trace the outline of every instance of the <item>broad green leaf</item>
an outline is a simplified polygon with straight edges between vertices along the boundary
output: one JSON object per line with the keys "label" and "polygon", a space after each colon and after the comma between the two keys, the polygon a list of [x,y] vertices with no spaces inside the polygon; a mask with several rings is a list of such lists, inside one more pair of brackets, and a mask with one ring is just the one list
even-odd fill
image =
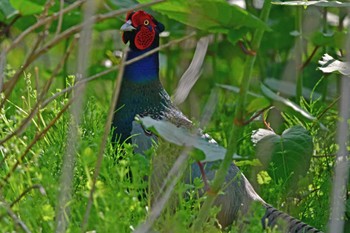
{"label": "broad green leaf", "polygon": [[239,40],[248,32],[247,28],[239,28],[241,29],[234,30],[230,30],[228,33],[227,37],[228,41],[232,43],[233,44],[234,44]]}
{"label": "broad green leaf", "polygon": [[44,6],[39,4],[34,1],[28,0],[10,0],[10,2],[14,8],[18,10],[22,16],[37,14],[43,11],[44,7]]}
{"label": "broad green leaf", "polygon": [[259,141],[267,136],[271,135],[275,135],[275,134],[272,130],[264,129],[257,129],[259,130],[254,130],[251,137],[251,141],[255,144],[257,144]]}
{"label": "broad green leaf", "polygon": [[318,68],[324,73],[329,73],[338,72],[346,76],[350,76],[350,63],[348,62],[342,62],[333,58],[333,57],[327,54],[324,54],[321,60],[319,60],[319,64],[322,66]]}
{"label": "broad green leaf", "polygon": [[[151,129],[155,130],[157,134],[167,141],[174,144],[181,146],[192,147],[196,148],[200,150],[205,154],[205,158],[202,162],[216,161],[224,158],[226,151],[226,149],[217,144],[213,139],[209,139],[205,136],[191,133],[189,129],[177,126],[168,121],[160,120],[155,120],[150,117],[144,117],[139,119],[147,129]],[[237,155],[233,155],[232,159],[237,159],[242,158]]]}
{"label": "broad green leaf", "polygon": [[287,183],[292,183],[297,181],[299,176],[304,176],[309,169],[311,158],[313,151],[313,143],[312,138],[307,130],[306,130],[301,126],[295,126],[286,130],[280,136],[271,131],[260,138],[256,145],[256,155],[263,165],[271,177],[276,183],[280,179]]}
{"label": "broad green leaf", "polygon": [[326,46],[338,48],[344,48],[345,42],[347,37],[347,33],[343,31],[339,31],[328,33],[324,33],[320,31],[316,31],[318,32],[313,33],[311,37],[312,42],[316,45],[319,46]]}
{"label": "broad green leaf", "polygon": [[309,6],[328,7],[350,7],[350,3],[349,2],[345,2],[333,1],[319,0],[321,1],[295,1],[277,2],[273,2],[271,3],[277,5],[294,6]]}
{"label": "broad green leaf", "polygon": [[269,106],[270,104],[269,100],[268,100],[264,97],[258,97],[260,98],[256,98],[251,101],[250,100],[246,110],[251,113],[257,111],[258,111],[265,108]]}
{"label": "broad green leaf", "polygon": [[[272,78],[266,78],[264,82],[266,85],[274,91],[281,93],[285,95],[295,97],[296,95],[296,85],[295,83],[283,80],[280,80]],[[313,95],[316,99],[322,96],[320,95],[322,94],[315,92],[312,93],[312,92],[313,91],[306,87],[303,87],[302,90],[302,94],[305,99],[310,99],[310,96]]]}
{"label": "broad green leaf", "polygon": [[1,0],[0,3],[0,11],[2,12],[6,19],[8,19],[13,16],[17,14],[18,12],[17,10],[13,8],[14,7],[10,4],[9,0]]}
{"label": "broad green leaf", "polygon": [[[211,33],[227,33],[233,29],[242,28],[240,27],[259,28],[268,30],[268,26],[258,18],[250,14],[246,11],[234,5],[229,5],[226,1],[220,0],[194,0],[190,1],[186,0],[171,0],[155,5],[151,8],[156,11],[182,23]],[[140,3],[151,2],[148,0],[139,0]]]}
{"label": "broad green leaf", "polygon": [[301,118],[305,120],[311,121],[315,121],[317,119],[316,118],[306,111],[304,110],[298,105],[289,100],[278,95],[265,86],[266,85],[261,84],[261,90],[264,96],[270,100],[272,104],[273,105],[278,109],[283,112],[286,112],[292,115],[296,115]]}

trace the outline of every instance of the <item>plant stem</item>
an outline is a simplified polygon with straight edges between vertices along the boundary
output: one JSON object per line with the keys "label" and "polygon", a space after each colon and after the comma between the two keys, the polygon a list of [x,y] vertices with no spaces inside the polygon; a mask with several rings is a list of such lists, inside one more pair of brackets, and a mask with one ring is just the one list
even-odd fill
{"label": "plant stem", "polygon": [[[207,197],[192,227],[193,232],[201,232],[201,227],[205,222],[208,216],[209,211],[217,196],[225,180],[226,175],[230,166],[232,163],[232,156],[237,149],[237,142],[241,135],[242,131],[242,124],[233,124],[233,126],[230,133],[228,147],[224,159],[216,173],[215,177],[210,188],[207,193]],[[253,67],[257,56],[248,56],[246,61],[244,70],[243,77],[240,89],[234,122],[243,122],[243,118],[245,111],[245,106],[246,98],[249,88]],[[257,51],[260,46],[261,40],[264,33],[264,29],[256,29],[252,43],[252,50]],[[268,18],[270,12],[271,6],[271,0],[265,0],[263,8],[260,17],[262,21],[266,22]]]}
{"label": "plant stem", "polygon": [[303,51],[302,24],[302,14],[303,8],[299,7],[295,10],[297,10],[296,21],[296,27],[299,34],[297,38],[295,50],[295,60],[296,66],[295,73],[297,80],[296,97],[296,101],[299,105],[302,94],[303,84],[303,75],[302,70],[300,70],[301,65],[302,63]]}

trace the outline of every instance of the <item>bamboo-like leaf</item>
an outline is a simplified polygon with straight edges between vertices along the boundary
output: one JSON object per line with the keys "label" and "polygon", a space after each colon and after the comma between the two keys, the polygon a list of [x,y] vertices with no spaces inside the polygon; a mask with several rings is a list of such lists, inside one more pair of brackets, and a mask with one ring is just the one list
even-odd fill
{"label": "bamboo-like leaf", "polygon": [[313,121],[317,119],[309,113],[298,105],[289,100],[278,95],[265,86],[266,85],[261,84],[261,89],[264,96],[268,98],[276,108],[278,108],[280,111],[289,113],[292,115],[296,115],[304,120]]}
{"label": "bamboo-like leaf", "polygon": [[322,0],[318,1],[293,1],[277,2],[273,2],[271,3],[276,5],[293,6],[310,6],[327,7],[337,7],[335,8],[344,7],[350,7],[350,3],[349,2],[331,1]]}
{"label": "bamboo-like leaf", "polygon": [[6,19],[8,19],[17,14],[18,12],[17,10],[13,8],[14,7],[10,4],[9,0],[1,0],[0,3],[0,11],[2,12]]}

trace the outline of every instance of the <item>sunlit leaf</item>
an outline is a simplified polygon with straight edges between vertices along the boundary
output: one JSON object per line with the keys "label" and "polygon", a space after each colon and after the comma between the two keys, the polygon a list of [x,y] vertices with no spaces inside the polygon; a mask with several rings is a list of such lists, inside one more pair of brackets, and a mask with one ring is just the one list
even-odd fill
{"label": "sunlit leaf", "polygon": [[269,135],[275,135],[275,134],[272,130],[264,129],[257,129],[259,130],[254,130],[252,134],[251,139],[254,144],[256,144],[262,139]]}
{"label": "sunlit leaf", "polygon": [[17,14],[19,12],[10,4],[9,0],[1,0],[0,3],[0,11],[2,12],[6,19],[7,19]]}
{"label": "sunlit leaf", "polygon": [[265,171],[260,171],[257,175],[257,180],[258,184],[262,185],[265,184],[269,184],[271,180],[271,178],[267,172]]}
{"label": "sunlit leaf", "polygon": [[349,76],[350,74],[350,63],[348,62],[342,62],[333,58],[333,57],[327,54],[324,54],[321,60],[319,60],[319,64],[322,66],[318,68],[325,73],[329,73],[338,72],[346,76]]}
{"label": "sunlit leaf", "polygon": [[[202,161],[213,161],[223,159],[227,150],[216,143],[212,141],[208,141],[207,138],[197,134],[192,134],[189,129],[177,126],[168,121],[160,120],[155,120],[150,117],[144,117],[139,119],[146,128],[155,130],[157,134],[167,141],[174,144],[181,146],[192,147],[196,148],[200,150],[205,153],[205,159]],[[237,155],[233,155],[233,159],[237,159],[242,157]]]}
{"label": "sunlit leaf", "polygon": [[276,108],[283,112],[286,112],[292,115],[296,115],[301,118],[305,120],[311,121],[315,121],[317,119],[309,113],[298,105],[289,100],[278,95],[265,86],[266,85],[261,84],[261,90],[265,97],[267,97]]}
{"label": "sunlit leaf", "polygon": [[256,145],[256,155],[262,163],[264,167],[275,182],[281,179],[285,182],[292,182],[297,180],[298,176],[302,176],[305,175],[309,168],[312,154],[313,152],[313,143],[312,138],[307,130],[306,130],[301,126],[295,126],[286,130],[280,136],[271,131],[260,138]]}
{"label": "sunlit leaf", "polygon": [[[258,18],[244,10],[234,5],[229,4],[223,0],[195,0],[191,1],[185,0],[170,0],[153,6],[152,9],[158,12],[187,25],[206,31],[213,33],[228,33],[230,30],[242,27],[257,28],[268,30],[268,26]],[[140,3],[151,2],[148,0],[139,0]]]}
{"label": "sunlit leaf", "polygon": [[37,3],[33,1],[29,0],[10,0],[10,2],[15,9],[19,11],[22,16],[31,15],[39,13],[43,11],[44,7],[44,6]]}
{"label": "sunlit leaf", "polygon": [[[264,84],[265,84],[274,91],[281,93],[285,95],[295,97],[296,95],[296,85],[294,82],[290,82],[285,80],[280,80],[272,78],[268,78],[264,80]],[[317,98],[321,97],[321,94],[316,92],[311,92],[313,91],[306,87],[303,87],[302,90],[302,94],[305,99],[310,99],[310,97],[311,95],[317,99]]]}
{"label": "sunlit leaf", "polygon": [[269,100],[268,100],[264,97],[258,97],[260,98],[256,98],[250,101],[246,109],[249,112],[253,112],[258,111],[265,108],[269,106],[270,104]]}

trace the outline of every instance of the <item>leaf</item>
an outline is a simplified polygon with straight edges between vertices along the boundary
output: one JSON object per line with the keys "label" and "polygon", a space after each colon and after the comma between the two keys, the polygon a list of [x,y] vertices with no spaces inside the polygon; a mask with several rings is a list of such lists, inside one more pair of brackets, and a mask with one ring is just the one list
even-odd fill
{"label": "leaf", "polygon": [[347,35],[347,33],[343,31],[329,32],[325,33],[320,31],[316,31],[316,32],[312,34],[311,39],[314,44],[318,46],[326,46],[338,48],[344,48],[345,43]]}
{"label": "leaf", "polygon": [[18,11],[15,9],[13,7],[10,3],[9,0],[1,0],[0,3],[0,10],[4,15],[6,19],[8,19],[17,14],[18,14]]}
{"label": "leaf", "polygon": [[313,141],[308,131],[301,126],[295,126],[286,130],[280,135],[273,133],[266,134],[256,143],[256,155],[273,180],[277,182],[279,178],[288,183],[294,182],[301,176],[305,175],[309,168],[312,154],[313,152]]}
{"label": "leaf", "polygon": [[[192,147],[196,148],[200,150],[205,154],[205,158],[202,162],[207,162],[219,160],[224,158],[226,151],[226,149],[217,144],[213,139],[209,140],[205,135],[192,134],[187,128],[179,127],[167,121],[161,120],[155,120],[150,117],[143,117],[139,118],[143,125],[148,129],[153,128],[162,138],[171,143],[181,146]],[[241,158],[241,156],[237,155],[233,155],[233,159]]]}
{"label": "leaf", "polygon": [[261,89],[263,94],[271,101],[273,105],[281,111],[286,112],[292,115],[296,115],[301,118],[305,120],[311,121],[315,121],[317,119],[316,118],[306,111],[304,110],[298,105],[287,99],[280,96],[276,94],[268,88],[265,85],[261,84]]}
{"label": "leaf", "polygon": [[261,129],[263,128],[256,130],[255,129],[252,133],[251,140],[254,144],[256,144],[262,139],[269,135],[274,135],[276,134],[272,131],[267,129]]}
{"label": "leaf", "polygon": [[328,7],[350,7],[350,3],[349,2],[345,2],[333,1],[319,0],[321,1],[295,1],[277,2],[273,2],[271,3],[277,5],[292,6],[309,6]]}
{"label": "leaf", "polygon": [[321,60],[319,60],[319,64],[322,66],[318,68],[324,73],[329,73],[338,72],[346,76],[350,76],[350,63],[348,62],[342,62],[333,58],[333,57],[327,54],[324,54]]}
{"label": "leaf", "polygon": [[253,100],[249,101],[249,103],[246,109],[249,113],[255,112],[268,107],[270,105],[270,101],[268,100],[264,97],[260,97],[258,98],[254,98]]}
{"label": "leaf", "polygon": [[271,180],[271,178],[266,171],[260,171],[257,175],[257,180],[258,184],[262,185],[265,184],[269,184]]}
{"label": "leaf", "polygon": [[238,41],[248,32],[247,28],[240,28],[236,30],[230,30],[228,33],[227,37],[228,41],[235,45],[237,41]]}
{"label": "leaf", "polygon": [[[282,93],[285,95],[295,97],[296,95],[296,85],[295,83],[283,80],[279,80],[272,78],[267,78],[266,80],[265,78],[264,84],[265,84],[274,91],[281,93]],[[306,99],[310,99],[310,96],[317,98],[321,97],[321,94],[314,91],[314,92],[308,88],[307,87],[303,87],[302,90],[302,96]]]}
{"label": "leaf", "polygon": [[[229,4],[223,0],[194,0],[190,1],[186,0],[171,0],[152,6],[152,9],[158,12],[189,26],[212,33],[224,33],[226,34],[233,29],[237,29],[242,27],[257,28],[268,30],[269,29],[267,25],[257,17],[234,5]],[[141,3],[151,2],[148,0],[137,0]]]}
{"label": "leaf", "polygon": [[[216,86],[222,88],[233,92],[238,94],[240,89],[239,88],[239,87],[223,84],[216,84]],[[248,91],[248,95],[259,98],[264,97],[260,95],[250,91]]]}
{"label": "leaf", "polygon": [[10,2],[14,8],[18,10],[22,16],[24,16],[36,14],[42,12],[44,8],[44,6],[30,0],[10,0]]}

